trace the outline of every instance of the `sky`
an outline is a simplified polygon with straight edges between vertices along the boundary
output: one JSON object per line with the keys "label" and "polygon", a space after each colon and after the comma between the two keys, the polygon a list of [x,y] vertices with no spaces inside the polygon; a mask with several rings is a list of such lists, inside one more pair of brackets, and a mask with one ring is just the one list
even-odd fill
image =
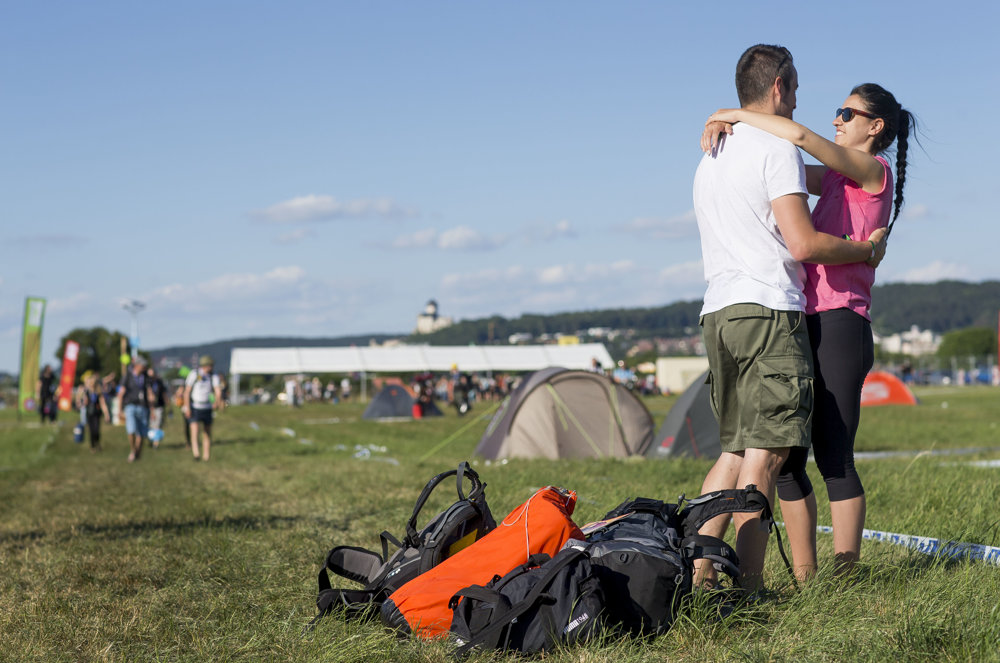
{"label": "sky", "polygon": [[737,106],[733,77],[739,54],[755,42],[789,47],[800,75],[796,120],[831,138],[833,114],[856,83],[880,82],[919,118],[921,146],[910,149],[905,207],[877,276],[878,283],[1000,279],[1000,225],[991,191],[997,188],[992,159],[1000,144],[990,116],[1000,105],[1000,43],[995,34],[1000,8],[983,2],[690,3],[648,2],[287,1],[55,2],[6,3],[0,25],[0,371],[18,371],[25,296],[47,297],[41,361],[55,364],[59,340],[73,328],[100,326],[129,333],[132,319],[121,301],[137,299],[147,307],[138,316],[140,345],[147,349],[249,336],[329,336],[410,332],[428,300],[437,300],[440,314],[458,319],[660,305],[701,298],[705,288],[692,203],[692,182],[704,120],[716,108]]}

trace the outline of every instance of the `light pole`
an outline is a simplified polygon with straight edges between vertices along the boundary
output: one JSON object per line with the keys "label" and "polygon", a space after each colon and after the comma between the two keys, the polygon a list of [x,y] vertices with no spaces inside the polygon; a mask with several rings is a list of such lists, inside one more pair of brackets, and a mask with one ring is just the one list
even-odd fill
{"label": "light pole", "polygon": [[139,342],[138,329],[138,313],[142,311],[147,306],[143,302],[133,299],[126,299],[122,301],[122,307],[131,314],[131,334],[130,339],[131,353],[131,357],[134,362],[137,355]]}

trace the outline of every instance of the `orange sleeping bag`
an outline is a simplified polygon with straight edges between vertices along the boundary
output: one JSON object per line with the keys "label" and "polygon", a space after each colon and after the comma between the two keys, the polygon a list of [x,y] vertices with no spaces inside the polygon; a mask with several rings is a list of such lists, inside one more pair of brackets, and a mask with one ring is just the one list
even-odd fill
{"label": "orange sleeping bag", "polygon": [[550,486],[539,490],[524,503],[516,508],[491,532],[435,567],[411,580],[391,594],[381,607],[381,618],[386,625],[426,639],[447,636],[454,614],[447,604],[455,593],[471,585],[484,585],[496,575],[502,576],[523,563],[533,554],[544,553],[554,557],[568,539],[586,539],[571,517],[576,501],[576,492]]}

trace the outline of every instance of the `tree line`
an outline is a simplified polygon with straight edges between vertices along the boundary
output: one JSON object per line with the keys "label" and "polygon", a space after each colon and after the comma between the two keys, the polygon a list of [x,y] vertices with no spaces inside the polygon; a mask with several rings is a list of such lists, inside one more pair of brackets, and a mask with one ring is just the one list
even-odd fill
{"label": "tree line", "polygon": [[[913,325],[945,334],[937,356],[942,358],[996,355],[998,315],[1000,311],[1000,280],[977,283],[943,281],[933,284],[890,284],[873,288],[872,325],[878,334],[887,335],[909,330]],[[658,307],[625,309],[621,308],[542,315],[529,313],[510,319],[499,316],[463,321],[431,334],[409,336],[406,342],[436,345],[506,344],[510,335],[525,333],[537,338],[545,334],[574,334],[594,328],[629,330],[628,337],[605,343],[615,359],[624,358],[625,352],[638,338],[675,338],[699,334],[698,318],[702,302],[694,300]],[[165,356],[178,357],[184,362],[203,354],[212,354],[219,372],[227,372],[230,353],[233,347],[344,346],[366,344],[399,337],[388,334],[373,334],[324,338],[304,338],[284,337],[232,339],[196,345],[178,346],[143,352],[154,361]],[[80,343],[77,375],[91,369],[100,374],[119,371],[124,333],[99,327],[75,329],[61,339],[55,358],[61,360],[68,339]]]}

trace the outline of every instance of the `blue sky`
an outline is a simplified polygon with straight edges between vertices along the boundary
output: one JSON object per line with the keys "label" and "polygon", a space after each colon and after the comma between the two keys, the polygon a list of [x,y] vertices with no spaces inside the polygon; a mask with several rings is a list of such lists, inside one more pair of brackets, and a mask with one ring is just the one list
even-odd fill
{"label": "blue sky", "polygon": [[235,337],[273,335],[332,336],[374,332],[409,332],[428,298],[437,299],[442,314],[459,318],[657,305],[702,297],[704,286],[690,194],[701,126],[711,110],[736,105],[733,74],[740,52],[755,42],[789,46],[801,77],[795,119],[832,137],[831,116],[855,83],[879,81],[920,118],[924,149],[911,150],[905,209],[878,275],[879,282],[998,279],[1000,237],[992,162],[1000,144],[990,116],[1000,105],[996,6],[962,1],[924,6],[912,3],[718,3],[712,7],[664,2],[96,2],[8,3],[0,29],[0,370],[17,371],[24,297],[49,298],[41,360],[52,363],[59,338],[75,327],[103,326],[128,332],[131,320],[119,300],[135,297],[148,305],[139,318],[142,346],[150,348]]}

